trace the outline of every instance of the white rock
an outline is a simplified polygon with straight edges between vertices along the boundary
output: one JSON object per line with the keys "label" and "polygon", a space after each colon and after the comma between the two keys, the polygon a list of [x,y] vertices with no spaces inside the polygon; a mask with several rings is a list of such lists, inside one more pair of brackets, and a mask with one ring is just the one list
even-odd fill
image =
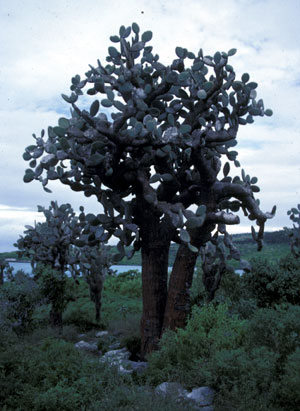
{"label": "white rock", "polygon": [[107,336],[108,335],[108,331],[100,331],[95,334],[95,335],[97,338]]}
{"label": "white rock", "polygon": [[75,344],[75,345],[76,348],[80,349],[84,349],[88,351],[98,351],[98,348],[96,343],[89,343],[85,341],[82,340]]}
{"label": "white rock", "polygon": [[187,391],[182,387],[180,383],[174,382],[164,382],[155,388],[155,392],[156,394],[165,395],[170,395],[178,397],[186,397],[187,395]]}
{"label": "white rock", "polygon": [[212,403],[215,395],[215,391],[209,387],[203,386],[204,387],[195,388],[189,393],[187,394],[187,398],[195,401],[198,405],[203,406],[210,406]]}

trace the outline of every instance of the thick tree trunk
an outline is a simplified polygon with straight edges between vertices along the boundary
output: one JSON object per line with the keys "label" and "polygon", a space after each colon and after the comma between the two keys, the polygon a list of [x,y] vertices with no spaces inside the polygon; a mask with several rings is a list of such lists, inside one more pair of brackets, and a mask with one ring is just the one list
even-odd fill
{"label": "thick tree trunk", "polygon": [[95,318],[96,322],[98,322],[100,321],[101,303],[101,291],[99,292],[94,293],[95,312]]}
{"label": "thick tree trunk", "polygon": [[161,336],[166,303],[167,293],[168,265],[169,243],[165,241],[160,241],[156,239],[156,241],[151,241],[148,245],[143,244],[142,251],[142,283],[143,305],[143,310],[141,324],[141,357],[144,358],[147,354],[158,348],[158,343]]}
{"label": "thick tree trunk", "polygon": [[0,267],[0,286],[4,284],[4,268]]}
{"label": "thick tree trunk", "polygon": [[90,297],[92,302],[94,302],[95,308],[95,319],[98,323],[100,321],[101,313],[100,315],[101,309],[101,302],[103,283],[103,276],[101,270],[100,272],[96,270],[91,272],[90,277],[87,278],[87,282],[89,286],[90,292]]}
{"label": "thick tree trunk", "polygon": [[62,312],[58,311],[55,311],[52,306],[51,308],[50,315],[50,323],[51,327],[59,330],[59,332],[61,332],[63,327]]}
{"label": "thick tree trunk", "polygon": [[196,262],[198,254],[190,251],[188,247],[184,245],[181,245],[178,250],[170,278],[167,302],[166,307],[163,328],[164,330],[168,328],[173,329],[185,327],[187,318],[190,311],[190,288],[192,284],[193,276]]}
{"label": "thick tree trunk", "polygon": [[[195,267],[198,254],[191,251],[186,245],[182,244],[178,249],[172,271],[169,283],[167,303],[166,306],[163,330],[169,328],[173,330],[177,328],[181,328],[185,326],[191,308],[190,301],[190,289],[192,284]],[[192,244],[199,247],[205,244],[211,238],[211,233],[214,229],[215,225],[210,223],[206,223],[199,229],[197,229],[192,232]]]}

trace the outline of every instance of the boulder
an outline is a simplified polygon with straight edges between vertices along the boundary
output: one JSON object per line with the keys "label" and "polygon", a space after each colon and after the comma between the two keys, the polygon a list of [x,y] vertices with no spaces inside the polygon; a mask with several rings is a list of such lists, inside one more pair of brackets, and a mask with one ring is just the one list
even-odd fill
{"label": "boulder", "polygon": [[171,396],[179,401],[185,400],[187,401],[191,401],[194,405],[193,409],[204,411],[214,411],[214,407],[212,405],[215,395],[215,391],[209,387],[198,387],[189,392],[182,387],[180,383],[174,382],[164,382],[155,388],[155,393],[159,395]]}
{"label": "boulder", "polygon": [[195,388],[189,393],[187,394],[187,398],[192,400],[196,402],[198,406],[210,406],[212,403],[214,399],[215,393],[215,391],[209,387],[203,386],[204,387]]}
{"label": "boulder", "polygon": [[135,371],[138,375],[142,375],[146,370],[148,366],[148,363],[146,362],[141,362],[143,361],[137,362],[129,360],[127,362],[127,369],[131,370],[129,371],[131,372]]}
{"label": "boulder", "polygon": [[107,352],[101,357],[100,362],[107,362],[112,365],[118,365],[122,364],[120,363],[129,359],[130,353],[125,349],[127,348],[121,348],[123,349],[112,350]]}
{"label": "boulder", "polygon": [[174,382],[164,382],[155,388],[155,393],[161,395],[176,397],[181,398],[185,398],[187,394],[187,391],[182,387],[180,383]]}
{"label": "boulder", "polygon": [[98,338],[108,336],[108,331],[100,331],[96,333],[95,336],[96,337]]}
{"label": "boulder", "polygon": [[98,351],[98,348],[96,343],[89,343],[85,341],[82,340],[78,342],[75,345],[76,348],[81,349],[92,352]]}

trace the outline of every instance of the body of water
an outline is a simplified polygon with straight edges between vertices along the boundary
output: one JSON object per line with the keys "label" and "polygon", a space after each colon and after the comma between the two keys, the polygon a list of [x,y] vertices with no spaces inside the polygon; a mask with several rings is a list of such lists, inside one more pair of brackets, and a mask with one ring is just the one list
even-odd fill
{"label": "body of water", "polygon": [[[22,270],[26,273],[28,274],[32,274],[32,271],[31,264],[27,262],[9,262],[9,265],[13,267],[15,272],[19,271],[17,270]],[[111,269],[115,271],[119,274],[126,272],[130,270],[137,270],[141,273],[141,266],[133,265],[113,265],[112,264]],[[241,276],[244,272],[245,271],[238,269],[234,271]],[[169,271],[171,271],[172,267],[169,267]]]}
{"label": "body of water", "polygon": [[[18,270],[22,270],[26,273],[28,274],[32,274],[32,268],[30,263],[26,262],[9,262],[9,265],[14,268],[14,273],[18,271]],[[131,265],[112,265],[110,268],[120,274],[127,271],[132,270],[137,270],[141,273],[141,266]]]}

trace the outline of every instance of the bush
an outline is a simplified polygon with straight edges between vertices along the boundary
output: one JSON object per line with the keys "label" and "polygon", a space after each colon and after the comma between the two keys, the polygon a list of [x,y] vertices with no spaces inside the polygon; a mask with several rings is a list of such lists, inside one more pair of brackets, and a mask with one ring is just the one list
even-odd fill
{"label": "bush", "polygon": [[289,355],[283,369],[283,372],[278,383],[274,385],[274,390],[277,397],[278,406],[282,407],[281,409],[292,411],[300,409],[300,389],[299,391],[300,383],[300,347],[298,347],[293,353]]}
{"label": "bush", "polygon": [[116,275],[108,276],[105,281],[104,286],[104,290],[110,290],[110,292],[117,293],[125,296],[132,297],[142,297],[142,288],[141,275],[138,270],[129,270],[129,271]]}
{"label": "bush", "polygon": [[276,368],[278,355],[270,351],[265,347],[260,347],[252,349],[248,351],[241,347],[235,349],[223,350],[216,352],[206,366],[210,377],[207,382],[218,389],[218,394],[216,400],[216,410],[222,410],[226,409],[225,404],[231,409],[244,411],[261,410],[268,410],[273,409],[270,405],[272,398],[272,394],[270,388],[276,374]]}
{"label": "bush", "polygon": [[160,350],[152,354],[149,358],[149,369],[148,373],[149,381],[155,384],[170,379],[173,381],[178,380],[191,388],[200,384],[205,384],[207,377],[206,370],[204,364],[218,351],[222,349],[232,349],[239,346],[244,336],[244,322],[229,314],[228,305],[222,304],[216,307],[211,304],[201,308],[194,306],[189,320],[185,329],[179,329],[175,331],[167,330],[163,336],[160,345]]}
{"label": "bush", "polygon": [[261,259],[257,258],[251,261],[252,271],[243,275],[243,280],[246,288],[255,299],[259,307],[268,307],[285,302],[293,304],[300,304],[300,268],[299,263],[294,256],[288,255],[285,257],[281,258],[278,265],[269,263],[266,259]]}
{"label": "bush", "polygon": [[247,346],[252,347],[265,346],[272,351],[279,354],[281,362],[284,362],[288,355],[292,354],[300,345],[300,341],[299,337],[300,333],[300,324],[299,320],[300,316],[300,306],[286,305],[280,305],[272,309],[263,308],[256,311],[253,317],[247,325]]}
{"label": "bush", "polygon": [[77,327],[81,331],[86,331],[90,330],[94,328],[105,328],[105,325],[102,321],[101,324],[97,323],[94,319],[95,315],[95,310],[94,305],[89,299],[85,298],[77,298],[75,302],[70,302],[64,312],[63,319],[65,324],[69,325],[73,325]]}
{"label": "bush", "polygon": [[118,410],[123,411],[142,410],[187,411],[192,407],[184,404],[178,404],[173,400],[158,397],[154,396],[151,390],[146,387],[139,387],[133,384],[131,376],[120,376],[115,369],[99,362],[75,349],[73,345],[53,338],[47,338],[38,345],[29,344],[25,342],[13,345],[5,350],[0,351],[0,402],[4,410],[41,411],[68,411],[79,410],[94,411],[98,410],[113,411]]}
{"label": "bush", "polygon": [[16,272],[15,276],[13,277],[12,281],[6,281],[0,289],[0,305],[1,309],[0,314],[0,329],[11,329],[18,333],[21,332],[27,331],[33,327],[33,314],[35,309],[41,302],[41,296],[36,282],[21,270]]}

